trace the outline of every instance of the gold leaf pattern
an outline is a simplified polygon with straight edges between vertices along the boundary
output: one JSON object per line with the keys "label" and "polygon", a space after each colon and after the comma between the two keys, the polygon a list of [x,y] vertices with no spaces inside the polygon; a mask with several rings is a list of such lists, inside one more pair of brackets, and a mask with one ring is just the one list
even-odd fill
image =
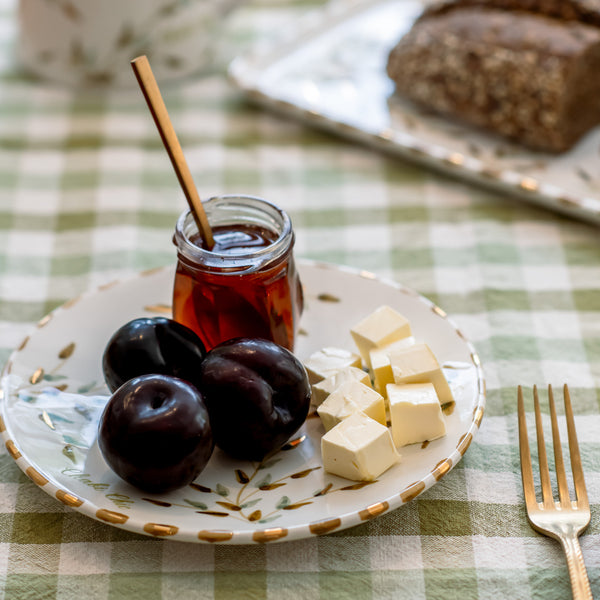
{"label": "gold leaf pattern", "polygon": [[339,488],[344,491],[357,490],[361,489],[366,486],[375,483],[375,481],[362,481],[357,483]]}
{"label": "gold leaf pattern", "polygon": [[306,502],[301,502],[290,504],[287,505],[283,507],[283,510],[294,510],[313,503],[310,501],[304,501]]}
{"label": "gold leaf pattern", "polygon": [[258,488],[262,491],[268,491],[276,489],[285,485],[287,484],[281,482],[277,482],[275,483],[262,485]]}
{"label": "gold leaf pattern", "polygon": [[251,522],[260,520],[262,517],[262,513],[260,510],[256,510],[249,515],[248,520],[251,521]]}
{"label": "gold leaf pattern", "polygon": [[302,471],[295,473],[290,476],[291,479],[296,479],[303,478],[310,474],[312,472],[321,468],[322,467],[315,467],[307,469],[306,469]]}
{"label": "gold leaf pattern", "polygon": [[341,300],[340,298],[334,295],[327,293],[322,293],[317,296],[317,300],[324,302],[338,303],[342,301]]}
{"label": "gold leaf pattern", "polygon": [[332,482],[331,484],[330,482],[326,487],[321,490],[320,490],[314,494],[315,497],[320,496],[322,496],[326,494],[330,491],[333,486]]}
{"label": "gold leaf pattern", "polygon": [[250,479],[246,473],[242,470],[240,469],[236,469],[235,472],[236,479],[240,484],[244,484],[249,483]]}
{"label": "gold leaf pattern", "polygon": [[50,417],[46,411],[45,410],[39,415],[41,419],[50,429],[54,430],[56,429]]}
{"label": "gold leaf pattern", "polygon": [[230,513],[225,512],[215,511],[197,511],[198,513],[212,516],[221,517],[228,517]]}
{"label": "gold leaf pattern", "polygon": [[222,501],[217,501],[216,503],[221,506],[229,510],[236,511],[240,511],[242,510],[240,506],[236,504],[228,502]]}
{"label": "gold leaf pattern", "polygon": [[45,373],[43,367],[38,367],[31,376],[29,380],[32,385],[34,385],[38,383],[42,380]]}
{"label": "gold leaf pattern", "polygon": [[173,505],[171,503],[159,500],[148,498],[143,498],[141,499],[145,501],[155,505],[158,506],[168,508],[166,507],[170,507]]}
{"label": "gold leaf pattern", "polygon": [[213,490],[211,488],[198,484],[194,483],[190,483],[189,486],[196,490],[205,493],[212,493]]}
{"label": "gold leaf pattern", "polygon": [[68,359],[73,353],[75,349],[75,344],[76,343],[72,342],[66,346],[59,352],[58,357],[61,359]]}
{"label": "gold leaf pattern", "polygon": [[76,457],[74,451],[73,446],[69,444],[68,444],[63,447],[62,454],[68,458],[74,463],[76,463]]}

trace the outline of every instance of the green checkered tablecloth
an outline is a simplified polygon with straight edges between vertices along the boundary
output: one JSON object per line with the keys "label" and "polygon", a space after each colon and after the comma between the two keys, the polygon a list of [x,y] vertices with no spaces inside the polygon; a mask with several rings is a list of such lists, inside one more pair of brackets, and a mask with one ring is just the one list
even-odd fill
{"label": "green checkered tablecloth", "polygon": [[[232,598],[455,599],[491,598],[562,600],[570,597],[567,568],[559,544],[534,532],[527,523],[520,480],[516,424],[516,385],[570,384],[592,508],[592,524],[581,541],[594,595],[600,597],[600,250],[598,228],[456,181],[315,131],[248,105],[227,81],[217,63],[213,74],[162,90],[202,195],[243,192],[269,198],[290,212],[296,229],[298,256],[365,269],[412,287],[444,308],[477,347],[487,379],[487,407],[481,430],[459,465],[438,484],[408,504],[354,528],[302,541],[243,547],[180,543],[136,535],[92,520],[52,499],[23,474],[3,448],[0,458],[0,599]],[[1,0],[0,5],[0,364],[46,312],[80,293],[147,268],[171,264],[175,258],[170,234],[185,202],[140,93],[135,89],[81,94],[29,78],[14,66],[16,0]],[[323,4],[318,0],[257,0],[242,7],[227,24],[220,65],[263,35],[288,31],[299,14]]]}

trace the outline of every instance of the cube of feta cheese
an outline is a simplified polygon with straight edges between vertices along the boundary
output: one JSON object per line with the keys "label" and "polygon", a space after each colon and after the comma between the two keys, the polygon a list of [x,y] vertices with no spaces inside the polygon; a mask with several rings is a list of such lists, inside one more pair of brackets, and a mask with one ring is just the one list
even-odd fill
{"label": "cube of feta cheese", "polygon": [[374,381],[374,388],[385,397],[386,393],[386,384],[394,382],[390,358],[390,354],[395,350],[404,349],[415,344],[414,336],[410,336],[396,341],[381,347],[375,348],[369,351],[371,370]]}
{"label": "cube of feta cheese", "polygon": [[402,315],[387,305],[379,307],[373,312],[353,327],[350,332],[365,363],[370,367],[370,360],[369,351],[374,348],[383,346],[400,339],[411,336],[411,329],[409,321]]}
{"label": "cube of feta cheese", "polygon": [[321,449],[324,468],[327,472],[338,476],[357,481],[372,481],[401,459],[394,445],[389,429],[361,412],[357,412],[352,415],[327,432],[321,439]]}
{"label": "cube of feta cheese", "polygon": [[370,375],[361,369],[352,366],[345,368],[333,375],[317,383],[312,385],[312,396],[311,401],[314,407],[322,404],[325,399],[343,383],[354,380],[371,387]]}
{"label": "cube of feta cheese", "polygon": [[307,371],[309,378],[311,384],[319,382],[345,368],[352,366],[357,368],[361,368],[361,360],[360,356],[350,351],[344,349],[333,347],[326,347],[314,353],[305,361],[304,365]]}
{"label": "cube of feta cheese", "polygon": [[325,430],[330,430],[340,422],[354,413],[361,411],[381,424],[386,425],[385,401],[381,395],[370,387],[354,380],[343,383],[333,392],[324,401],[317,409]]}
{"label": "cube of feta cheese", "polygon": [[446,426],[436,392],[432,383],[415,383],[413,384],[388,384],[387,393],[391,422],[391,430],[393,441],[397,447],[410,444],[434,440],[446,434]]}
{"label": "cube of feta cheese", "polygon": [[453,397],[447,381],[437,359],[427,344],[417,344],[406,349],[393,351],[390,355],[390,360],[395,384],[412,383],[422,383],[429,382],[434,385],[440,404],[444,404],[453,401]]}

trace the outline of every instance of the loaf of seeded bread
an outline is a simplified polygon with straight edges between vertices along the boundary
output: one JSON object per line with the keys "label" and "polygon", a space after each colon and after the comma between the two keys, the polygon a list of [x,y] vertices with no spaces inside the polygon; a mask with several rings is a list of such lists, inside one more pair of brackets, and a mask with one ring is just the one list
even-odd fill
{"label": "loaf of seeded bread", "polygon": [[583,134],[600,122],[600,0],[456,0],[441,2],[428,7],[390,53],[386,71],[395,84],[399,94],[438,113],[449,115],[508,137],[534,149],[551,152],[560,152],[571,148]]}

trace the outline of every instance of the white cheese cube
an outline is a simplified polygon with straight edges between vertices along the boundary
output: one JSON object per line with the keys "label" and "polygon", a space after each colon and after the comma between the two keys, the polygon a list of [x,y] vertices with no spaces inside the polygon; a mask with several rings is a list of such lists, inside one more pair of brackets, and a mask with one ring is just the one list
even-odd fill
{"label": "white cheese cube", "polygon": [[361,412],[356,412],[321,437],[321,449],[324,468],[327,472],[338,476],[357,481],[372,481],[401,459],[394,445],[389,429],[385,426],[375,421]]}
{"label": "white cheese cube", "polygon": [[409,321],[402,315],[387,305],[383,305],[377,309],[353,327],[350,332],[365,363],[370,366],[370,362],[369,351],[374,348],[384,346],[400,339],[411,336],[411,329]]}
{"label": "white cheese cube", "polygon": [[410,336],[396,341],[379,348],[372,349],[369,353],[371,369],[374,381],[374,386],[377,391],[385,397],[386,393],[386,384],[394,382],[392,367],[391,366],[390,355],[393,351],[407,348],[415,344],[415,338]]}
{"label": "white cheese cube", "polygon": [[388,384],[387,393],[391,422],[391,431],[393,440],[396,446],[401,446],[433,440],[446,435],[446,426],[436,392],[432,383],[416,383],[414,384]]}
{"label": "white cheese cube", "polygon": [[347,367],[354,366],[352,367],[361,368],[361,357],[350,351],[344,349],[332,347],[326,347],[312,354],[304,363],[311,384],[316,383],[334,374]]}
{"label": "white cheese cube", "polygon": [[450,388],[442,370],[435,356],[427,344],[417,344],[406,349],[393,351],[390,355],[390,360],[395,384],[414,383],[424,383],[429,382],[434,385],[440,404],[454,401]]}
{"label": "white cheese cube", "polygon": [[371,388],[370,376],[366,372],[361,369],[354,367],[346,367],[335,374],[317,383],[312,385],[312,396],[311,401],[314,407],[321,405],[326,398],[342,384],[348,381],[357,381]]}
{"label": "white cheese cube", "polygon": [[370,387],[356,381],[349,381],[342,384],[326,398],[324,402],[318,407],[317,411],[326,430],[330,430],[340,422],[356,412],[362,412],[381,424],[386,425],[385,401],[381,395]]}

